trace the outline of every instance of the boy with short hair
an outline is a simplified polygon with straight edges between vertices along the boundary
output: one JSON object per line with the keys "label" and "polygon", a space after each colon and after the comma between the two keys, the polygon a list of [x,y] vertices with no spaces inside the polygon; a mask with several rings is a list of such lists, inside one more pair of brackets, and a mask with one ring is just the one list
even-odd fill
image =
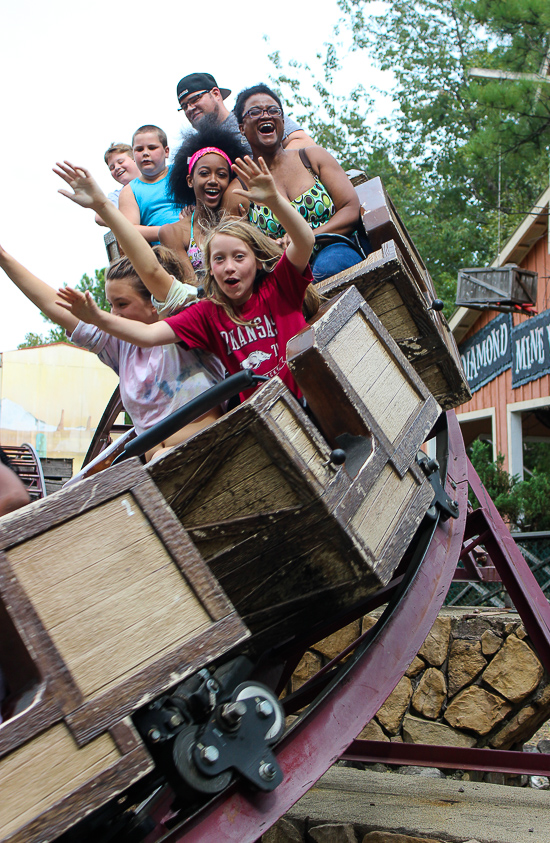
{"label": "boy with short hair", "polygon": [[[121,186],[118,190],[108,193],[108,197],[113,204],[118,208],[119,200],[119,196],[124,186],[130,182],[134,178],[139,177],[140,172],[134,161],[132,147],[124,143],[112,143],[103,156],[112,176]],[[105,224],[99,215],[95,214],[95,220],[98,225],[105,226]]]}
{"label": "boy with short hair", "polygon": [[137,228],[149,243],[154,244],[159,242],[159,229],[163,224],[176,222],[179,218],[179,209],[170,198],[168,182],[169,168],[166,162],[169,152],[166,134],[159,127],[152,125],[143,125],[135,132],[132,139],[132,146],[135,162],[141,174],[122,189],[119,199],[119,209]]}

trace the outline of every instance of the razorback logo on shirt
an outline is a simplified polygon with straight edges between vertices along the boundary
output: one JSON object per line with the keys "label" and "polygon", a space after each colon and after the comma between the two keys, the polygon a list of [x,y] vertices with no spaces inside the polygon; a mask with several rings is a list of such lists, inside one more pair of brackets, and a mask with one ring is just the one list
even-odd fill
{"label": "razorback logo on shirt", "polygon": [[277,329],[274,321],[269,315],[265,314],[254,318],[254,327],[249,325],[245,326],[240,326],[236,325],[235,328],[229,331],[220,331],[221,336],[224,338],[228,354],[238,350],[244,346],[260,339],[277,336]]}
{"label": "razorback logo on shirt", "polygon": [[271,354],[270,354],[257,350],[252,352],[246,359],[241,362],[241,369],[255,369],[259,367],[263,362],[271,357]]}

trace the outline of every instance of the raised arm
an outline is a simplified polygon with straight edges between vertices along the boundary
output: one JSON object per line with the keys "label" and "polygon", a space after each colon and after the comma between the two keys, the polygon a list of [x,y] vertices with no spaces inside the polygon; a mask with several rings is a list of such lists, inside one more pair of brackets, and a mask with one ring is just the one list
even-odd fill
{"label": "raised arm", "polygon": [[197,285],[197,278],[187,252],[189,242],[190,224],[190,219],[187,217],[174,223],[167,223],[160,227],[159,232],[159,237],[160,243],[173,251],[180,260],[184,268],[185,278],[186,282],[195,286]]}
{"label": "raised arm", "polygon": [[122,340],[137,346],[145,348],[173,343],[179,341],[175,333],[165,321],[146,323],[114,315],[98,308],[89,291],[84,293],[69,287],[59,289],[57,293],[58,305],[78,320],[95,325],[104,331]]}
{"label": "raised arm", "polygon": [[79,319],[66,310],[57,303],[58,296],[56,290],[34,275],[10,255],[0,245],[0,266],[12,281],[21,291],[31,301],[47,316],[63,328],[69,333],[73,332],[78,323]]}
{"label": "raised arm", "polygon": [[292,132],[283,140],[282,145],[284,149],[294,149],[303,148],[315,145],[315,141],[301,129],[297,129],[296,131]]}
{"label": "raised arm", "polygon": [[157,300],[162,301],[166,299],[172,283],[172,278],[160,264],[150,246],[139,233],[135,226],[120,212],[106,196],[86,169],[74,166],[68,162],[57,164],[53,171],[58,175],[72,188],[73,192],[59,189],[60,193],[82,207],[91,208],[96,211],[113,232],[124,252],[131,262],[140,278],[148,289]]}
{"label": "raised arm", "polygon": [[266,205],[276,216],[286,231],[290,239],[290,243],[286,250],[287,257],[300,273],[304,271],[308,263],[314,244],[314,235],[306,221],[277,189],[272,176],[264,160],[260,157],[257,163],[247,156],[243,159],[238,159],[232,167],[247,186],[248,192],[241,189],[235,189],[233,193],[249,198],[257,204]]}
{"label": "raised arm", "polygon": [[345,172],[332,155],[326,150],[318,146],[307,148],[307,155],[314,171],[328,191],[333,201],[336,211],[329,221],[315,229],[315,234],[327,233],[350,234],[356,227],[359,219],[360,209],[360,203],[356,192]]}
{"label": "raised arm", "polygon": [[140,224],[140,210],[130,185],[126,185],[121,192],[119,199],[119,208],[122,214],[129,220],[148,243],[156,243],[159,239],[159,226],[146,226]]}

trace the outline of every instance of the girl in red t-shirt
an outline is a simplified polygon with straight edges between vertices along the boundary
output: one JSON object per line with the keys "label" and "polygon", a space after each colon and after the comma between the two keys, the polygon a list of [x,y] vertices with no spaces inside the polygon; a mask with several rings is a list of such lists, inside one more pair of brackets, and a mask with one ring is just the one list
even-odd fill
{"label": "girl in red t-shirt", "polygon": [[[263,159],[254,162],[247,157],[232,166],[248,190],[240,191],[256,203],[267,206],[279,220],[287,232],[289,243],[282,256],[280,247],[248,222],[231,218],[218,224],[208,236],[204,249],[207,272],[204,284],[207,297],[173,317],[150,325],[109,314],[97,308],[91,296],[67,287],[59,290],[60,304],[81,320],[95,325],[118,338],[144,348],[183,341],[188,348],[200,348],[217,354],[231,374],[244,369],[253,369],[256,374],[271,377],[278,375],[298,397],[299,391],[286,365],[286,342],[306,325],[301,308],[312,277],[308,262],[314,243],[313,233],[305,220],[279,192]],[[152,287],[164,270],[158,263],[149,246],[120,213],[114,214],[111,208],[110,225],[122,248],[145,284]],[[87,171],[66,162],[55,170],[72,188],[75,193],[61,192],[79,204],[93,208],[101,215],[101,204],[106,201]]]}

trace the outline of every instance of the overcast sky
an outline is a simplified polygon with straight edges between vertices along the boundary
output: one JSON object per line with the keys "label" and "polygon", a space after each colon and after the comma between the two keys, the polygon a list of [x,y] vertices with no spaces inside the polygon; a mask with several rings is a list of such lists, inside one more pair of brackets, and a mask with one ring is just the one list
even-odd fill
{"label": "overcast sky", "polygon": [[[0,243],[23,264],[53,286],[77,283],[84,272],[91,273],[106,263],[103,232],[93,221],[93,212],[79,208],[56,192],[62,181],[50,171],[56,160],[66,159],[89,168],[107,192],[117,187],[103,161],[104,150],[114,141],[129,142],[136,127],[149,122],[164,128],[175,151],[181,130],[189,126],[177,108],[176,85],[181,76],[194,71],[212,72],[219,84],[237,93],[245,86],[268,80],[272,67],[266,55],[277,48],[285,59],[311,60],[326,40],[334,40],[332,31],[338,17],[337,1],[281,0],[276,4],[229,4],[224,0],[211,0],[206,4],[167,0],[157,6],[137,0],[116,5],[105,0],[82,4],[69,0],[20,0],[3,6],[0,69],[3,157],[0,179]],[[16,348],[28,331],[44,333],[49,329],[36,308],[23,297],[0,269],[0,351]],[[382,84],[362,59],[348,58],[350,91],[358,82]]]}

